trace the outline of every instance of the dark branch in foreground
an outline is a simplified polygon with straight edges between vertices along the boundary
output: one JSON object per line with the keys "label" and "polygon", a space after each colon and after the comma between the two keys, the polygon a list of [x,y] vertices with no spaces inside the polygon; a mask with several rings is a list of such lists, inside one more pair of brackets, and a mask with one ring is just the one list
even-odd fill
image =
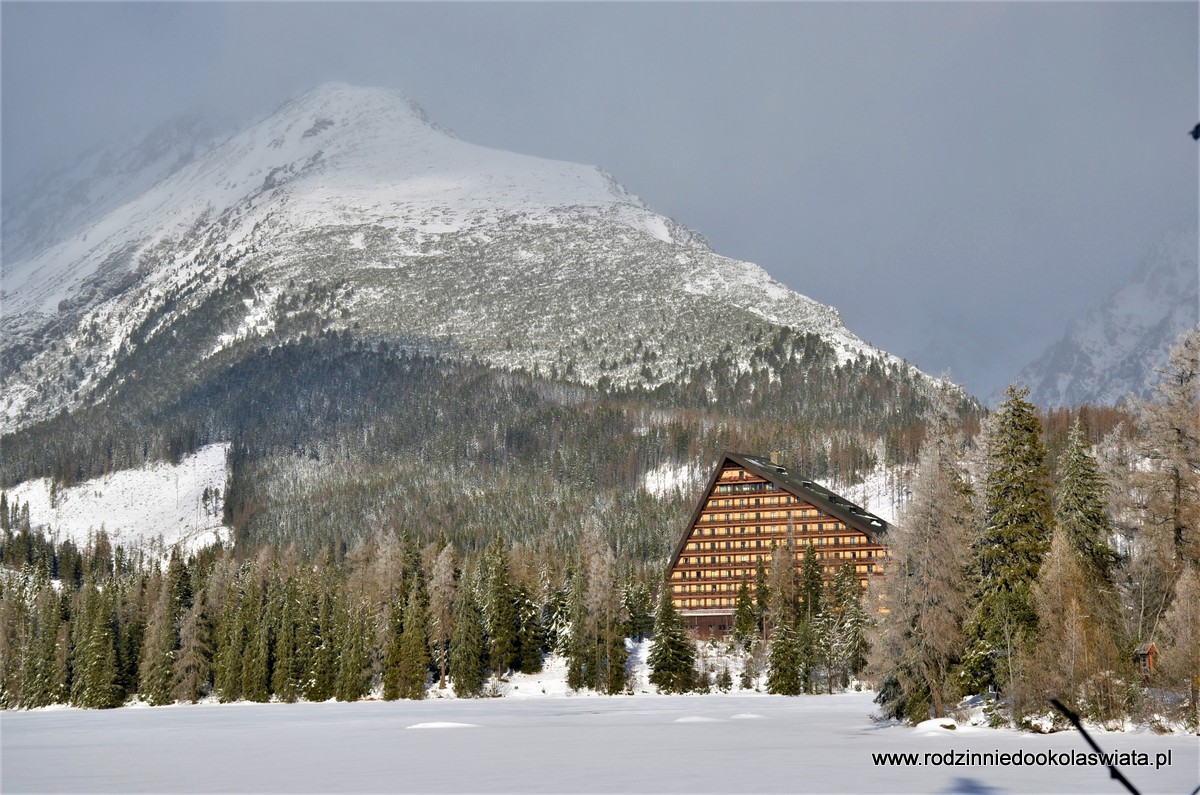
{"label": "dark branch in foreground", "polygon": [[[1048,702],[1064,715],[1083,736],[1093,750],[1103,758],[1106,756],[1082,725],[1078,714],[1067,707],[1055,697],[1051,697]],[[1119,781],[1125,786],[1128,791],[1134,795],[1140,795],[1138,791],[1120,771],[1115,765],[1109,764],[1110,777]]]}

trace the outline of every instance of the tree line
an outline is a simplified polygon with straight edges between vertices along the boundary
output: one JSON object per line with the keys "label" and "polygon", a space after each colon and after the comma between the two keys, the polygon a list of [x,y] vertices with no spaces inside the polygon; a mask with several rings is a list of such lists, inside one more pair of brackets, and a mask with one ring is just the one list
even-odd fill
{"label": "tree line", "polygon": [[[970,445],[962,436],[960,420],[949,405],[934,406],[908,507],[889,543],[891,557],[882,597],[887,608],[871,655],[885,713],[915,721],[952,714],[961,696],[991,692],[994,720],[1029,726],[1032,717],[1049,713],[1045,699],[1054,695],[1077,712],[1098,721],[1115,721],[1132,715],[1151,720],[1177,719],[1197,728],[1200,661],[1200,329],[1179,339],[1151,399],[1133,404],[1133,429],[1115,425],[1099,440],[1077,415],[1057,456],[1055,484],[1040,419],[1023,390],[1013,387]],[[1160,651],[1153,673],[1135,658],[1135,648],[1152,644]]]}
{"label": "tree line", "polygon": [[[662,693],[734,688],[730,662],[706,665],[672,603],[668,584],[645,580],[619,564],[613,550],[594,541],[582,542],[573,554],[548,556],[497,537],[480,551],[463,553],[449,543],[419,544],[393,535],[362,543],[340,559],[332,547],[314,560],[290,548],[263,546],[253,558],[239,561],[230,551],[215,546],[186,557],[176,550],[167,562],[128,557],[100,536],[82,552],[76,569],[69,541],[0,578],[0,707],[33,708],[61,703],[90,708],[114,708],[137,698],[154,706],[214,697],[222,701],[353,701],[368,697],[419,699],[449,686],[459,698],[495,694],[500,682],[513,673],[538,673],[550,653],[564,658],[568,687],[610,694],[631,692],[630,642],[651,637],[650,680]],[[755,600],[744,587],[728,648],[741,667],[737,686],[790,694],[843,688],[864,665],[869,621],[853,569],[846,567],[833,583],[825,584],[811,549],[800,574],[781,558]],[[6,530],[4,554],[11,558],[20,533]]]}

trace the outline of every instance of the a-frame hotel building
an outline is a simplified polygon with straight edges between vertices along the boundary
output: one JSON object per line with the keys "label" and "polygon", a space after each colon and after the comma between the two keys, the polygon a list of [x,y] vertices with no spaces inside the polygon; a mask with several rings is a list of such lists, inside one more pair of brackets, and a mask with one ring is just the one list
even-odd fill
{"label": "a-frame hotel building", "polygon": [[889,523],[817,484],[794,475],[784,466],[759,456],[725,452],[671,558],[669,580],[675,606],[689,627],[701,635],[722,635],[731,628],[737,592],[744,578],[753,594],[756,567],[760,560],[769,571],[774,545],[793,542],[796,567],[802,564],[805,547],[812,545],[826,578],[830,580],[845,563],[852,562],[864,588],[871,577],[882,576]]}

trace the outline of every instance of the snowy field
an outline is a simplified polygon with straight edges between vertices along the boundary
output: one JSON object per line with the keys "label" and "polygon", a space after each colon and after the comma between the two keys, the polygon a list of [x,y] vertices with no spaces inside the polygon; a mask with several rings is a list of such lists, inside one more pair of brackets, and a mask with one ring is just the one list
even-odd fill
{"label": "snowy field", "polygon": [[[876,724],[868,717],[873,708],[869,692],[795,697],[739,695],[501,699],[400,702],[203,705],[90,711],[62,708],[0,714],[0,790],[6,792],[741,792],[1122,793],[1103,766],[885,766],[873,764],[874,753],[968,751],[997,752],[1087,751],[1083,739],[1073,733],[1033,735],[969,727],[953,730]],[[1122,768],[1140,792],[1191,793],[1200,779],[1200,745],[1194,735],[1100,734],[1103,750],[1148,753],[1152,766]],[[1155,756],[1169,753],[1172,764],[1154,769]]]}

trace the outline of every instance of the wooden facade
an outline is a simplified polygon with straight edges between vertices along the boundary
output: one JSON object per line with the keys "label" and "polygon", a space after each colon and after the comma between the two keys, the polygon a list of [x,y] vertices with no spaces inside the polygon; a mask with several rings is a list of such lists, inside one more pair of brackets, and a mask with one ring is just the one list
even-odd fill
{"label": "wooden facade", "polygon": [[756,567],[760,560],[769,571],[775,545],[792,543],[796,567],[801,567],[806,547],[812,546],[827,580],[831,580],[846,562],[852,563],[864,589],[871,578],[883,575],[888,523],[815,483],[795,477],[785,467],[760,456],[727,453],[711,478],[672,557],[669,578],[674,604],[690,628],[702,635],[722,635],[731,628],[737,593],[743,579],[754,593]]}

